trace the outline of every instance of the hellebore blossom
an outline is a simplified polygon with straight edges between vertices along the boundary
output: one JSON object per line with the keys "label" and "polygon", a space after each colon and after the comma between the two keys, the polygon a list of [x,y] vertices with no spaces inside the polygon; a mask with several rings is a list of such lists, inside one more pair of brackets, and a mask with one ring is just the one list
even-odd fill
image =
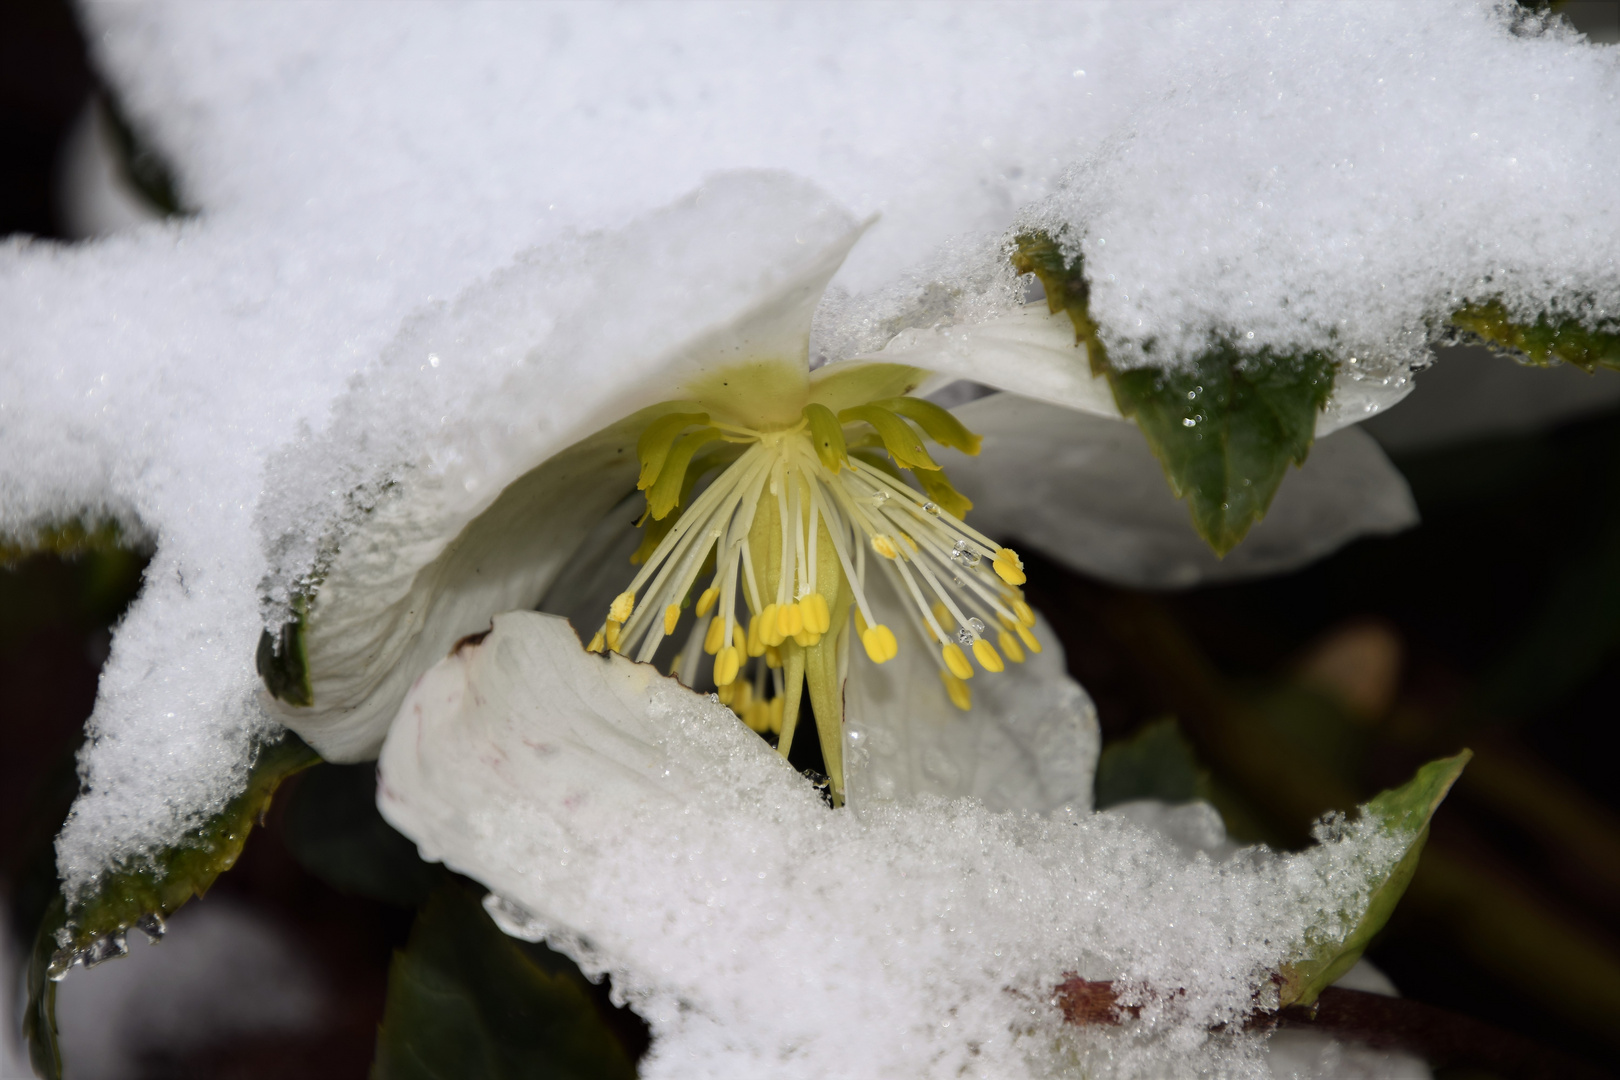
{"label": "hellebore blossom", "polygon": [[[619,258],[644,263],[653,244],[692,244],[723,228],[749,231],[756,266],[731,267],[745,284],[737,308],[662,352],[618,357],[609,385],[593,385],[579,412],[541,434],[509,423],[485,434],[479,462],[453,461],[429,481],[405,473],[287,594],[290,617],[259,649],[271,711],[332,761],[374,756],[412,680],[466,635],[486,631],[493,614],[532,607],[572,616],[590,652],[617,651],[714,694],[757,732],[775,735],[784,757],[794,741],[801,697],[809,697],[835,803],[844,800],[846,731],[906,730],[873,742],[901,773],[926,772],[929,791],[987,796],[993,740],[1033,713],[1090,733],[1091,707],[1057,662],[1030,665],[1048,636],[1022,594],[1025,575],[1018,554],[998,541],[995,521],[964,521],[974,504],[949,482],[949,469],[975,461],[981,441],[957,416],[922,395],[965,376],[1007,392],[963,408],[1010,434],[1024,421],[1053,431],[1052,413],[1070,417],[1083,436],[1087,418],[1117,417],[1106,383],[1091,375],[1068,320],[1036,304],[944,337],[903,336],[890,351],[810,368],[811,320],[826,285],[863,229],[811,187],[775,175],[719,177],[690,199],[631,226]],[[1408,524],[1404,485],[1374,449],[1368,462],[1380,499],[1363,497],[1335,529],[1300,529],[1314,537]],[[1090,798],[1073,774],[1050,791],[1028,790],[1031,766],[1004,780],[997,805],[1052,806]],[[1054,502],[1075,502],[1074,493],[1053,494],[1018,460],[1015,474],[980,482],[997,502],[1017,506],[1019,489]],[[1108,485],[1122,456],[1150,462],[1145,446],[1096,455],[1080,472]],[[871,774],[871,797],[918,789],[920,779]],[[596,371],[575,371],[544,389],[564,399],[595,381]],[[1059,434],[1051,444],[1053,463],[1073,435]],[[1090,422],[1130,430],[1116,418]]]}
{"label": "hellebore blossom", "polygon": [[[380,757],[379,808],[424,852],[496,890],[486,905],[509,932],[550,941],[614,983],[655,1027],[655,1074],[931,1074],[1049,1070],[1077,1055],[1184,1055],[1263,1000],[1277,971],[1353,928],[1413,839],[1369,824],[1303,857],[1188,858],[1117,816],[1089,814],[1099,735],[1089,698],[1066,673],[1061,649],[1022,595],[1023,563],[946,477],[982,447],[963,416],[985,415],[1009,446],[1023,414],[1032,431],[1053,431],[1052,413],[1125,430],[1066,318],[1035,304],[948,337],[908,335],[880,353],[810,368],[811,321],[825,286],[863,230],[812,187],[777,174],[719,176],[692,197],[591,242],[621,277],[585,277],[631,304],[661,293],[690,327],[661,349],[618,341],[612,321],[576,327],[579,355],[523,398],[471,396],[455,406],[490,416],[470,444],[397,470],[311,558],[291,528],[284,549],[312,560],[302,578],[271,578],[289,616],[259,650],[270,709],[332,760]],[[1159,1049],[1084,1041],[1051,1028],[1050,988],[1074,971],[1131,986],[1164,1032]],[[472,297],[408,343],[442,373],[462,348],[522,353],[521,338],[487,325],[488,303]],[[785,762],[803,697],[812,708],[837,812]],[[925,395],[964,376],[1003,391],[951,413]],[[1017,455],[1000,500],[1052,493]],[[689,281],[635,277],[670,254],[694,268]],[[704,281],[728,272],[730,291],[704,319]],[[523,270],[489,284],[508,319]],[[1092,455],[1102,483],[1112,463],[1138,446]],[[1072,466],[1059,436],[1051,459]],[[525,406],[552,422],[523,423]]]}

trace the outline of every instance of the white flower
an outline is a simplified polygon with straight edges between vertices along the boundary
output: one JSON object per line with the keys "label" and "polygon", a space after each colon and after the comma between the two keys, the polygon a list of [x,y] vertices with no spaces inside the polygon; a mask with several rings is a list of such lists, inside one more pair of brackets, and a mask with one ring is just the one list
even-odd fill
{"label": "white flower", "polygon": [[[1048,637],[1023,597],[1020,557],[994,538],[1005,526],[976,512],[945,476],[966,465],[972,490],[1058,557],[1144,580],[1188,571],[1162,550],[1185,552],[1194,536],[1135,431],[1117,418],[1106,382],[1092,376],[1068,320],[1037,305],[948,334],[904,335],[882,353],[809,369],[810,324],[823,289],[863,230],[812,186],[774,174],[736,174],[712,180],[699,194],[595,242],[602,273],[584,275],[606,295],[683,314],[635,341],[621,340],[612,324],[580,328],[578,351],[546,355],[506,328],[477,330],[526,360],[510,384],[461,395],[458,437],[475,431],[475,446],[448,443],[391,477],[348,529],[330,534],[310,573],[271,580],[293,598],[295,617],[260,649],[273,712],[333,761],[374,756],[410,683],[463,636],[486,630],[494,613],[534,607],[571,615],[592,650],[614,649],[715,693],[758,731],[778,733],[784,755],[794,738],[801,691],[810,698],[835,800],[843,799],[844,714],[894,773],[874,771],[869,798],[909,790],[980,794],[999,784],[999,806],[1089,802],[1089,761],[1067,763],[1068,778],[1032,786],[1034,764],[991,778],[1028,751],[992,750],[999,730],[1053,723],[1085,731],[1095,755],[1090,708],[1055,654],[1033,664]],[[1301,515],[1270,561],[1300,560],[1360,530],[1405,526],[1412,516],[1404,485],[1370,443],[1342,440],[1356,475],[1372,479],[1351,506]],[[959,415],[983,420],[1004,460],[978,463],[979,438],[951,413],[914,394],[966,377],[1009,392],[969,404]],[[444,373],[466,352],[497,347],[467,336],[468,315],[453,313],[410,344]],[[1118,495],[1121,475],[1153,493],[1136,502],[1172,514],[1120,513],[1135,547],[1099,530],[1092,488]],[[1331,467],[1319,491],[1318,507],[1339,502],[1344,485]],[[521,274],[483,287],[506,303],[527,285]],[[624,545],[642,508],[645,495],[642,537],[628,565]]]}

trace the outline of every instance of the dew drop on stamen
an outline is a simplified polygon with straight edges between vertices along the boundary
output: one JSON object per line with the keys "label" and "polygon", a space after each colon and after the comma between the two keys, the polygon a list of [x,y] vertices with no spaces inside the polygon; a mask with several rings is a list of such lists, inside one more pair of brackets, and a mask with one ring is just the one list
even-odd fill
{"label": "dew drop on stamen", "polygon": [[971,645],[975,640],[975,636],[972,630],[966,628],[958,629],[957,636],[957,641],[963,645]]}
{"label": "dew drop on stamen", "polygon": [[967,622],[967,626],[975,635],[983,635],[986,629],[986,624],[980,619],[976,617],[971,617]]}
{"label": "dew drop on stamen", "polygon": [[872,505],[876,507],[880,507],[887,502],[890,497],[888,491],[880,490],[873,494],[870,498]]}
{"label": "dew drop on stamen", "polygon": [[928,501],[923,504],[923,510],[930,515],[937,517],[941,511],[940,507],[932,501]]}

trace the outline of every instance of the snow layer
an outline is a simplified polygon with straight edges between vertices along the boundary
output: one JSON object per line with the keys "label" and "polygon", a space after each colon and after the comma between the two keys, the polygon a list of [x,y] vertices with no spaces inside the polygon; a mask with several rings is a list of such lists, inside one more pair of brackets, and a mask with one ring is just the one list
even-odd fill
{"label": "snow layer", "polygon": [[0,259],[0,534],[17,537],[77,515],[108,515],[157,545],[145,590],[115,639],[82,762],[87,789],[58,847],[69,889],[81,888],[110,862],[170,842],[240,784],[251,739],[266,728],[251,667],[264,562],[253,525],[267,458],[331,424],[329,405],[354,375],[381,364],[416,316],[538,246],[554,252],[690,191],[717,169],[782,168],[815,182],[858,215],[883,214],[836,283],[848,293],[817,326],[827,358],[876,347],[903,327],[988,317],[1018,300],[1000,246],[1018,221],[1069,222],[1086,251],[1105,328],[1124,356],[1152,334],[1170,357],[1213,327],[1284,348],[1333,339],[1397,382],[1430,313],[1488,273],[1520,309],[1563,297],[1613,311],[1615,208],[1596,186],[1617,171],[1617,55],[1488,4],[1155,6],[413,6],[388,13],[355,4],[91,5],[89,35],[131,114],[173,166],[194,220],[153,224],[81,247],[10,242]]}
{"label": "snow layer", "polygon": [[[920,796],[910,805],[872,803],[832,812],[807,782],[722,706],[639,663],[584,653],[566,621],[521,611],[497,617],[490,635],[459,647],[413,686],[379,760],[379,808],[423,853],[489,885],[491,914],[510,932],[565,949],[589,972],[607,974],[654,1030],[644,1077],[1172,1077],[1220,1067],[1229,1075],[1265,1077],[1263,1036],[1211,1035],[1210,1027],[1239,1024],[1269,992],[1271,973],[1320,940],[1342,940],[1411,839],[1364,820],[1318,828],[1320,844],[1298,855],[1229,850],[1214,811],[1171,838],[1124,815],[1049,804],[1050,815],[993,811],[977,800]],[[1050,1001],[1053,989],[1069,975],[1113,980],[1142,1018],[1119,1028],[1065,1029]]]}

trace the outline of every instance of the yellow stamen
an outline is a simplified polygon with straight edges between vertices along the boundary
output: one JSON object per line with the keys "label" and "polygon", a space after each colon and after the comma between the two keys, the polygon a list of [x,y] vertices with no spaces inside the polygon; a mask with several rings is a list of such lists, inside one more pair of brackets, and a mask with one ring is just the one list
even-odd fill
{"label": "yellow stamen", "polygon": [[1020,624],[1015,628],[1019,637],[1024,645],[1030,652],[1038,654],[1042,651],[1041,646],[1038,640],[1030,630],[1024,625]]}
{"label": "yellow stamen", "polygon": [[804,622],[802,609],[798,603],[789,603],[778,608],[776,616],[776,631],[784,637],[797,636],[804,628]]}
{"label": "yellow stamen", "polygon": [[973,669],[960,646],[955,643],[948,643],[942,647],[942,656],[947,667],[956,678],[964,680],[973,678]]}
{"label": "yellow stamen", "polygon": [[783,664],[780,652],[778,648],[774,646],[767,646],[765,650],[765,660],[768,668],[773,670],[782,668]]}
{"label": "yellow stamen", "polygon": [[804,648],[809,648],[814,646],[819,643],[821,639],[821,635],[805,629],[792,636],[795,643]]}
{"label": "yellow stamen", "polygon": [[778,625],[781,608],[775,602],[766,605],[758,618],[761,640],[769,649],[779,646],[785,638]]}
{"label": "yellow stamen", "polygon": [[893,538],[885,534],[878,534],[871,537],[871,545],[874,551],[881,556],[890,560],[899,558],[899,550]]}
{"label": "yellow stamen", "polygon": [[628,621],[634,609],[636,598],[634,592],[623,592],[616,597],[612,603],[608,617],[609,620],[622,624]]}
{"label": "yellow stamen", "polygon": [[1009,548],[1002,548],[997,551],[993,564],[993,569],[1000,578],[1008,584],[1016,586],[1024,584],[1026,580],[1022,563],[1015,551]]}
{"label": "yellow stamen", "polygon": [[740,650],[731,646],[722,649],[716,654],[714,666],[714,680],[717,685],[723,685],[733,682],[736,678],[741,666],[742,656]]}
{"label": "yellow stamen", "polygon": [[1004,630],[998,634],[998,643],[1002,652],[1014,663],[1024,663],[1026,658],[1025,654],[1017,638],[1011,632]]}
{"label": "yellow stamen", "polygon": [[620,624],[609,620],[605,625],[603,632],[607,648],[614,651],[618,650],[622,628]]}
{"label": "yellow stamen", "polygon": [[764,654],[767,647],[761,636],[761,629],[762,619],[757,616],[750,620],[746,641],[746,652],[749,657],[756,658]]}
{"label": "yellow stamen", "polygon": [[602,653],[605,643],[605,636],[604,632],[599,630],[592,638],[587,647],[587,652],[598,653]]}
{"label": "yellow stamen", "polygon": [[990,672],[1000,672],[1004,670],[1004,663],[992,644],[984,638],[979,638],[973,642],[972,650],[975,657],[983,668]]}
{"label": "yellow stamen", "polygon": [[671,603],[666,607],[663,621],[665,636],[673,634],[680,618],[680,605]]}
{"label": "yellow stamen", "polygon": [[854,610],[854,619],[857,635],[864,639],[866,633],[868,628],[868,624],[864,616],[857,606]]}
{"label": "yellow stamen", "polygon": [[827,633],[830,628],[830,611],[826,599],[819,593],[812,593],[799,602],[805,629],[819,635]]}
{"label": "yellow stamen", "polygon": [[776,697],[769,702],[770,710],[770,729],[773,734],[781,735],[783,724],[784,697]]}
{"label": "yellow stamen", "polygon": [[1023,599],[1014,599],[1011,605],[1014,613],[1025,627],[1033,627],[1036,621],[1035,612]]}
{"label": "yellow stamen", "polygon": [[861,632],[862,643],[868,656],[874,663],[881,664],[893,659],[897,655],[898,649],[896,637],[887,626],[879,624],[867,628]]}
{"label": "yellow stamen", "polygon": [[971,709],[972,701],[971,688],[961,679],[946,671],[941,671],[940,675],[950,700],[959,710],[967,711]]}
{"label": "yellow stamen", "polygon": [[706,617],[713,609],[720,595],[720,589],[716,586],[709,586],[700,596],[695,608],[695,613],[700,617]]}
{"label": "yellow stamen", "polygon": [[704,650],[708,655],[716,655],[724,643],[724,620],[720,618],[714,618],[710,623],[705,635]]}

